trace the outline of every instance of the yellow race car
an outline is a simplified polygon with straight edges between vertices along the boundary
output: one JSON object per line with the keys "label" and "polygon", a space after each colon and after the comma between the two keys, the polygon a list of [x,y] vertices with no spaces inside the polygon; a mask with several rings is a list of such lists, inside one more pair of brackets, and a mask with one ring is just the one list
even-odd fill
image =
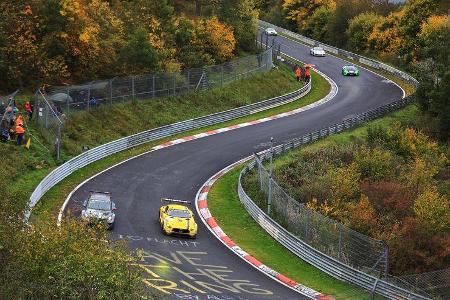
{"label": "yellow race car", "polygon": [[187,204],[191,203],[187,201],[171,199],[167,198],[163,198],[161,201],[171,202],[171,204],[165,205],[159,208],[159,220],[163,233],[167,235],[181,235],[188,236],[192,238],[196,238],[197,234],[198,227],[194,219],[192,211],[187,207],[180,203]]}

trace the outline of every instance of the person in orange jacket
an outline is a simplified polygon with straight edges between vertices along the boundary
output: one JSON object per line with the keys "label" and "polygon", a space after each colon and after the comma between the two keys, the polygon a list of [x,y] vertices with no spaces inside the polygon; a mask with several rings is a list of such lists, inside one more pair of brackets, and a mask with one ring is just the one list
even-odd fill
{"label": "person in orange jacket", "polygon": [[25,132],[25,129],[23,128],[23,124],[19,125],[16,126],[17,143],[20,146],[22,143]]}
{"label": "person in orange jacket", "polygon": [[306,67],[305,70],[305,81],[308,82],[310,77],[310,67]]}
{"label": "person in orange jacket", "polygon": [[24,124],[23,117],[24,116],[20,115],[16,117],[15,122],[15,126],[22,125]]}
{"label": "person in orange jacket", "polygon": [[300,67],[297,66],[295,70],[295,73],[297,81],[300,81],[301,75],[301,71]]}

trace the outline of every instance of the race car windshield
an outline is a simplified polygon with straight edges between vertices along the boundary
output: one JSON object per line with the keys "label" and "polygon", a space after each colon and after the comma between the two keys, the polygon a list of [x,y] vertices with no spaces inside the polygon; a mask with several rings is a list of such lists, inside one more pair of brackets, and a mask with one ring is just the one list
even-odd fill
{"label": "race car windshield", "polygon": [[168,213],[169,216],[173,217],[186,218],[190,218],[190,215],[188,211],[178,210],[169,210]]}
{"label": "race car windshield", "polygon": [[110,202],[102,201],[89,201],[87,207],[88,209],[99,210],[103,210],[107,211],[111,210],[111,207]]}
{"label": "race car windshield", "polygon": [[357,70],[356,67],[352,66],[348,66],[347,69],[349,71],[356,71]]}
{"label": "race car windshield", "polygon": [[323,51],[323,48],[319,47],[315,47],[314,50],[317,51]]}

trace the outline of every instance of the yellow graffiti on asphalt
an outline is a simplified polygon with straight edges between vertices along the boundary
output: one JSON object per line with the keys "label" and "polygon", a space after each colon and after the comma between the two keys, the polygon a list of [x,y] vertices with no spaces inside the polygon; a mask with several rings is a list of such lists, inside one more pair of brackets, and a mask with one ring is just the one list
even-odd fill
{"label": "yellow graffiti on asphalt", "polygon": [[179,251],[169,252],[165,255],[144,251],[140,253],[141,260],[138,265],[143,271],[144,278],[143,280],[146,285],[168,295],[175,294],[207,294],[212,293],[223,294],[221,293],[233,294],[274,295],[271,291],[262,288],[246,279],[241,279],[235,278],[234,272],[225,266],[206,264],[201,260],[208,254],[205,252],[195,252]]}

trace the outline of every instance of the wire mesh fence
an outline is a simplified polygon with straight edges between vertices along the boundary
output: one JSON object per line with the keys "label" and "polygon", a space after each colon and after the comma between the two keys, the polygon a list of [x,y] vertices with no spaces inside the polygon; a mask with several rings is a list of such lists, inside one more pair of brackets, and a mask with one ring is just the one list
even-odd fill
{"label": "wire mesh fence", "polygon": [[450,299],[450,268],[439,270],[418,274],[414,274],[396,277],[391,275],[388,277],[388,281],[398,285],[409,286],[411,290],[416,290],[423,291],[435,299],[443,300],[446,299]]}
{"label": "wire mesh fence", "polygon": [[178,73],[160,73],[144,75],[121,77],[98,81],[94,81],[79,85],[49,87],[46,91],[47,102],[52,102],[52,104],[57,110],[67,114],[74,111],[94,108],[101,105],[109,105],[115,102],[138,99],[151,99],[159,97],[165,97],[174,96],[191,91],[200,91],[223,86],[229,83],[252,75],[258,73],[270,70],[272,67],[272,49],[270,48],[262,52],[254,55],[240,58],[218,65],[201,68],[186,69]]}
{"label": "wire mesh fence", "polygon": [[63,126],[62,115],[61,110],[56,107],[52,102],[48,101],[46,97],[41,90],[38,90],[35,95],[35,121],[37,125],[41,130],[41,132],[48,143],[53,144],[54,152],[57,159],[61,158],[60,157],[61,131]]}
{"label": "wire mesh fence", "polygon": [[388,250],[386,244],[382,241],[371,238],[355,231],[336,221],[318,213],[299,202],[286,193],[282,187],[274,180],[270,176],[269,172],[258,158],[256,158],[259,183],[262,191],[268,196],[270,190],[271,215],[290,232],[316,249],[325,254],[341,262],[370,274],[380,277],[387,276],[388,258]]}
{"label": "wire mesh fence", "polygon": [[14,98],[18,92],[18,89],[16,91],[6,96],[0,96],[0,141],[5,142],[9,141],[11,138],[10,134],[11,130],[15,130],[14,122],[16,115],[15,108],[16,110],[15,100]]}
{"label": "wire mesh fence", "polygon": [[[270,171],[264,166],[263,161],[270,159],[272,153],[276,155],[286,152],[303,145],[356,126],[408,105],[414,101],[414,96],[409,96],[345,120],[341,122],[294,139],[275,147],[270,151],[265,152],[254,161],[258,178],[259,188],[268,197],[262,202],[257,203],[262,210],[267,211],[270,202],[270,216],[277,222],[298,238],[331,258],[371,276],[381,278],[387,283],[423,297],[437,299],[450,299],[450,268],[426,273],[396,277],[388,274],[389,268],[389,254],[387,246],[383,242],[361,234],[345,226],[310,209],[290,196],[270,175]],[[386,285],[380,280],[372,290],[373,294],[378,292],[378,285]],[[321,265],[325,270],[327,266]]]}

